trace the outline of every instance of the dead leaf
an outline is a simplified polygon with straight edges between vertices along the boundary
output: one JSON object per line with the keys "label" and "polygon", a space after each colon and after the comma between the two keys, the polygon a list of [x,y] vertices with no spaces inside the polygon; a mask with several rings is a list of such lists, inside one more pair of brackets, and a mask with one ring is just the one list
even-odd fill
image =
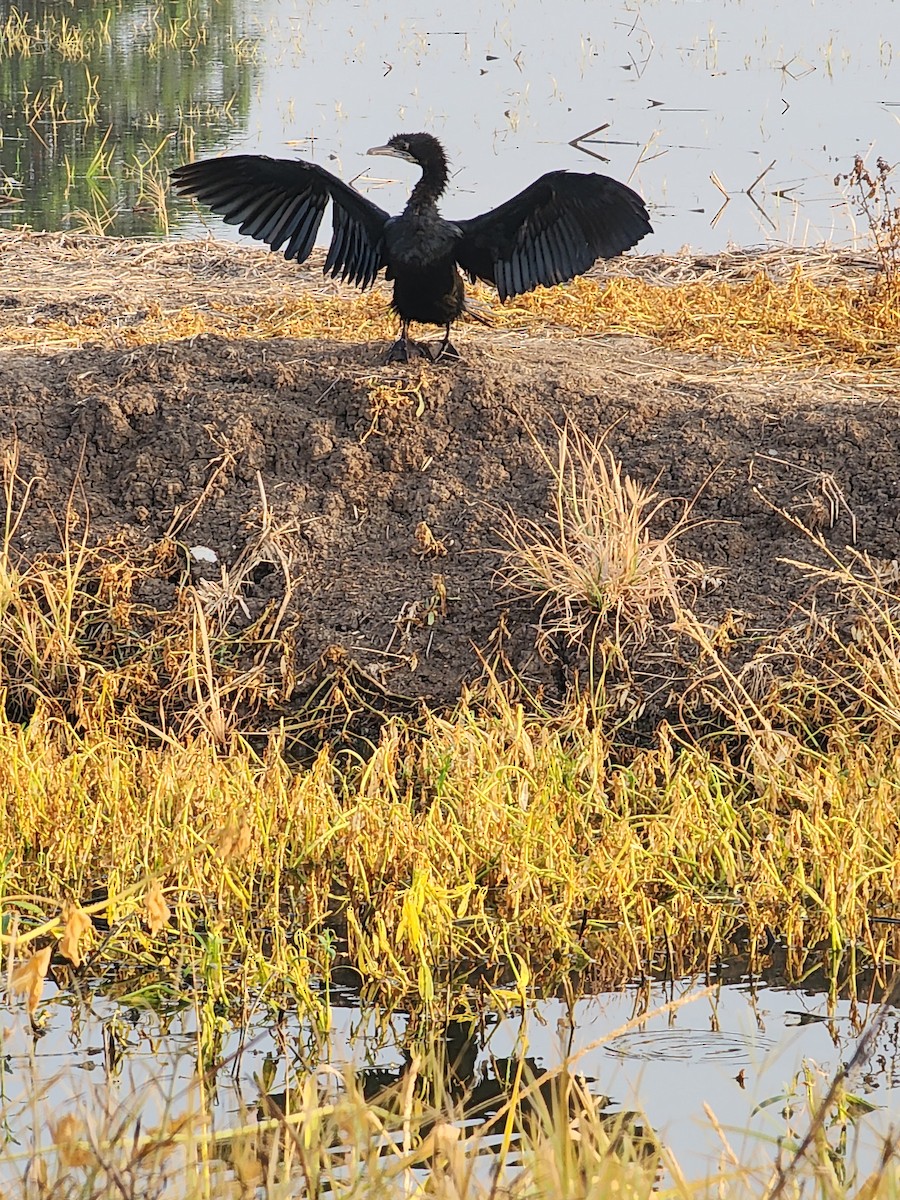
{"label": "dead leaf", "polygon": [[69,1113],[60,1118],[57,1122],[48,1122],[49,1130],[63,1165],[67,1167],[78,1167],[89,1166],[96,1160],[84,1143],[84,1135],[83,1122],[73,1114]]}
{"label": "dead leaf", "polygon": [[426,521],[420,521],[415,530],[415,538],[417,545],[414,553],[421,559],[446,556],[448,552],[446,543],[442,540],[437,538]]}
{"label": "dead leaf", "polygon": [[66,901],[63,906],[64,931],[58,946],[60,953],[71,961],[75,967],[81,966],[82,958],[80,947],[80,943],[82,939],[92,928],[90,917],[76,904]]}
{"label": "dead leaf", "polygon": [[153,937],[169,923],[171,912],[164,898],[161,886],[158,881],[156,880],[146,894],[144,904],[147,923]]}
{"label": "dead leaf", "polygon": [[242,858],[246,856],[249,851],[251,844],[251,831],[249,825],[244,821],[240,828],[237,843],[235,849],[235,855]]}
{"label": "dead leaf", "polygon": [[28,1014],[33,1017],[42,995],[44,981],[49,967],[53,946],[49,945],[37,952],[13,970],[9,987],[12,995],[25,995]]}
{"label": "dead leaf", "polygon": [[252,837],[249,825],[244,820],[239,827],[236,822],[230,823],[225,829],[221,831],[216,839],[216,844],[220,854],[225,861],[246,856],[251,846]]}

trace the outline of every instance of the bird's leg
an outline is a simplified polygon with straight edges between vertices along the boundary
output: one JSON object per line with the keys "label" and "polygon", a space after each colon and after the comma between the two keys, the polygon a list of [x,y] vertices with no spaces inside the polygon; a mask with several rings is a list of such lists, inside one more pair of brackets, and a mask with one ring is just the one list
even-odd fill
{"label": "bird's leg", "polygon": [[399,361],[408,363],[411,357],[420,356],[433,361],[433,355],[425,344],[412,340],[409,336],[409,320],[402,320],[401,333],[400,338],[390,347],[385,361],[389,363]]}
{"label": "bird's leg", "polygon": [[448,322],[445,327],[445,335],[436,354],[433,356],[435,362],[444,357],[451,359],[458,359],[461,357],[458,351],[450,341],[451,326],[451,322]]}

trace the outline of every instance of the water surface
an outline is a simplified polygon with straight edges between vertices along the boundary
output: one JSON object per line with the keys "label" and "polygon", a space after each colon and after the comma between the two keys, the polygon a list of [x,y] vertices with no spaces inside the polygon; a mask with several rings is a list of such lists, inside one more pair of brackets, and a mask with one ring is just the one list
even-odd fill
{"label": "water surface", "polygon": [[[214,1129],[222,1130],[266,1116],[265,1095],[284,1105],[284,1090],[326,1068],[353,1069],[367,1095],[403,1078],[416,1051],[427,1051],[437,1038],[456,1067],[456,1077],[444,1083],[451,1097],[471,1088],[482,1107],[481,1120],[501,1105],[520,1057],[525,1054],[526,1080],[570,1057],[609,1117],[633,1110],[674,1154],[688,1179],[701,1179],[717,1170],[723,1146],[703,1106],[709,1106],[743,1163],[767,1164],[772,1160],[774,1140],[785,1136],[787,1108],[797,1109],[796,1130],[804,1132],[805,1086],[800,1075],[805,1065],[825,1092],[832,1073],[851,1058],[862,1028],[873,1011],[810,986],[787,988],[744,979],[709,989],[689,979],[668,987],[656,983],[581,999],[570,1006],[555,998],[535,1002],[525,1014],[491,1015],[472,1022],[457,1021],[442,1030],[397,1011],[389,1015],[361,1005],[357,993],[332,989],[329,1029],[324,1035],[305,1015],[289,1011],[276,1026],[259,1013],[241,1028],[223,1019],[217,1053],[223,1067],[209,1069],[206,1079]],[[157,1013],[118,1004],[97,991],[78,999],[48,989],[50,999],[42,1006],[45,1034],[35,1041],[21,1007],[12,1014],[2,1048],[6,1155],[25,1157],[35,1143],[46,1142],[46,1118],[105,1107],[139,1116],[148,1129],[168,1114],[200,1110],[198,1021],[192,1008]],[[892,1009],[881,1024],[870,1058],[848,1082],[851,1089],[875,1108],[851,1133],[848,1157],[861,1170],[875,1166],[880,1148],[879,1138],[900,1115],[900,1016]],[[0,1170],[3,1183],[22,1163],[12,1156]],[[693,996],[669,1011],[654,1011]]]}
{"label": "water surface", "polygon": [[[444,139],[455,168],[444,211],[462,218],[494,206],[550,168],[600,170],[632,183],[648,200],[657,232],[640,249],[714,251],[732,243],[850,244],[865,228],[835,177],[850,168],[855,154],[891,159],[897,145],[900,108],[894,0],[851,7],[837,0],[802,0],[777,7],[760,0],[733,0],[597,4],[569,0],[550,9],[534,0],[485,5],[481,0],[459,0],[424,11],[399,4],[329,5],[301,0],[174,0],[164,8],[121,0],[117,5],[36,0],[19,6],[35,26],[68,14],[88,39],[88,59],[71,62],[51,39],[41,53],[0,55],[3,136],[0,158],[9,203],[0,210],[2,224],[55,228],[84,224],[86,212],[117,233],[159,233],[163,225],[146,178],[193,157],[225,150],[307,155],[352,181],[390,210],[402,206],[415,171],[363,155],[398,130],[428,129]],[[235,236],[215,217],[203,222],[189,203],[178,201],[172,219],[177,232]],[[57,86],[65,97],[65,121],[55,121],[49,96]]]}

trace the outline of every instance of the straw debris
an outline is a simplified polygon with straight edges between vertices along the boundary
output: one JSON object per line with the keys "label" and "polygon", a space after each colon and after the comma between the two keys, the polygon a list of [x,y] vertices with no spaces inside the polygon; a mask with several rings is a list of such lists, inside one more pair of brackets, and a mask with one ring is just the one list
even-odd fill
{"label": "straw debris", "polygon": [[[629,259],[611,276],[599,271],[561,288],[541,289],[502,306],[489,289],[472,289],[479,304],[489,312],[495,333],[469,332],[479,342],[511,335],[567,337],[637,336],[678,351],[699,352],[764,372],[819,367],[878,376],[878,386],[898,385],[898,311],[897,281],[877,274],[876,263],[854,254],[778,250],[694,259],[663,258]],[[88,342],[122,347],[148,345],[210,333],[230,339],[312,338],[363,343],[390,339],[394,328],[383,288],[362,295],[320,278],[317,259],[301,268],[265,253],[211,242],[153,245],[74,235],[22,234],[0,236],[7,286],[19,299],[19,308],[0,313],[0,344],[58,349]],[[29,293],[51,291],[58,276],[61,293],[71,298],[64,313],[27,312]],[[210,298],[212,284],[232,275],[254,290],[244,303]],[[121,290],[121,272],[141,264],[141,304],[113,299]]]}

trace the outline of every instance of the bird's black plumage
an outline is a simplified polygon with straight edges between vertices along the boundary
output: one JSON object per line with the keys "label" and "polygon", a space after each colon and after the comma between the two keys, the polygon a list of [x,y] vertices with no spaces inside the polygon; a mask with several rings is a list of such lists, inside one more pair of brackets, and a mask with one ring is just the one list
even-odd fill
{"label": "bird's black plumage", "polygon": [[441,143],[429,133],[399,134],[368,153],[393,155],[420,166],[422,173],[402,214],[393,217],[316,163],[254,155],[241,155],[197,161],[172,172],[175,188],[198,199],[244,233],[301,262],[310,255],[328,201],[332,203],[333,234],[323,271],[367,289],[381,269],[394,284],[393,307],[402,320],[401,336],[387,358],[407,360],[412,352],[432,357],[427,348],[408,339],[412,321],[444,326],[446,332],[439,353],[456,353],[449,341],[451,324],[466,311],[464,284],[458,267],[473,281],[479,278],[495,285],[502,300],[534,289],[565,282],[589,269],[598,258],[610,258],[630,248],[652,230],[643,200],[627,186],[607,176],[558,170],[545,174],[516,196],[487,213],[466,220],[446,221],[436,207],[448,181],[448,162]]}

